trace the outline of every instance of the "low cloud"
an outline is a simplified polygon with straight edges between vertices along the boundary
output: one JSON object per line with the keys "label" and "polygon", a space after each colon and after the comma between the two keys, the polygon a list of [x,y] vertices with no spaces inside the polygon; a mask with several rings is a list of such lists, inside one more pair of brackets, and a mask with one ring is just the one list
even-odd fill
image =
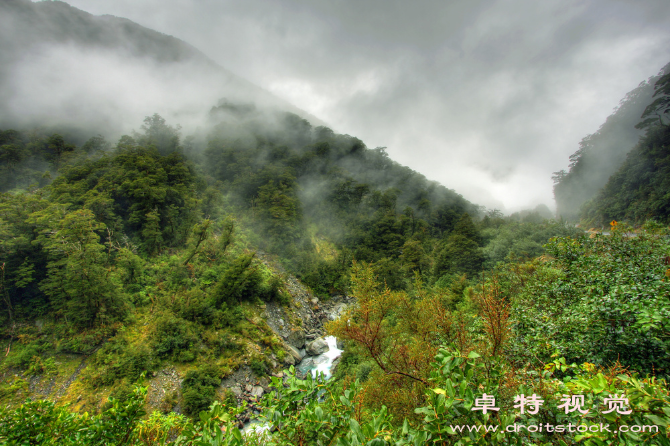
{"label": "low cloud", "polygon": [[[122,16],[193,44],[219,64],[329,123],[335,131],[359,136],[369,147],[386,146],[390,156],[480,204],[512,210],[542,203],[553,204],[551,173],[566,167],[581,138],[596,131],[623,96],[670,61],[670,3],[664,0],[533,1],[529,0],[471,1],[388,1],[344,2],[301,0],[200,1],[176,0],[71,0],[72,5],[94,13]],[[184,84],[178,67],[173,73],[156,73],[149,65],[138,78],[118,59],[118,69],[108,71],[98,55],[74,54],[63,48],[65,59],[83,70],[67,69],[64,74],[78,81],[95,75],[101,82],[78,93],[77,88],[54,95],[44,108],[47,116],[59,101],[81,94],[99,95],[111,110],[132,103],[139,117],[183,101],[188,115],[208,99],[218,98]],[[37,66],[24,65],[22,74],[44,85],[32,94],[49,95],[50,74],[35,73]],[[176,97],[167,99],[150,85],[158,78]],[[42,55],[42,62],[57,63],[57,56]],[[114,116],[137,125],[137,116]],[[168,111],[179,121],[180,108]],[[204,85],[194,72],[189,77]]]}

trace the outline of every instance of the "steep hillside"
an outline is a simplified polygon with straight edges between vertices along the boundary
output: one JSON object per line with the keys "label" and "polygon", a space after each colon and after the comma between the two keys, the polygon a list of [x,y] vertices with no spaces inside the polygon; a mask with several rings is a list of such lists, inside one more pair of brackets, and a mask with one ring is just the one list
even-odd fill
{"label": "steep hillside", "polygon": [[652,100],[655,82],[670,69],[670,65],[666,65],[658,75],[642,82],[638,87],[627,94],[613,113],[596,132],[583,138],[579,145],[579,149],[570,157],[569,171],[562,170],[554,174],[554,194],[557,206],[557,215],[565,219],[573,221],[578,220],[582,204],[593,197],[605,185],[609,178],[623,164],[627,154],[635,145],[643,132],[635,127],[638,123],[643,112]]}
{"label": "steep hillside", "polygon": [[[487,348],[488,322],[483,325],[476,312],[492,310],[503,324],[499,336],[507,337],[511,293],[497,310],[485,287],[515,286],[516,277],[536,268],[522,264],[543,253],[543,246],[551,237],[576,235],[581,231],[560,222],[544,220],[542,207],[507,218],[496,211],[486,212],[454,191],[392,160],[383,148],[368,148],[363,141],[309,121],[265,93],[223,71],[185,43],[116,18],[92,16],[60,2],[32,3],[14,0],[0,4],[5,35],[8,49],[2,82],[3,126],[0,130],[0,349],[0,432],[21,431],[20,405],[29,397],[72,404],[66,408],[39,401],[41,414],[73,412],[53,418],[69,423],[75,444],[124,444],[144,410],[155,411],[145,422],[159,421],[141,435],[173,439],[210,407],[226,407],[227,432],[260,412],[259,398],[288,379],[285,368],[299,364],[303,371],[324,347],[322,336],[329,330],[348,340],[334,381],[368,383],[359,401],[366,416],[386,404],[396,423],[407,417],[415,427],[422,423],[414,409],[429,401],[425,391],[435,356],[444,343],[470,351]],[[308,383],[296,382],[297,408],[305,402]],[[309,401],[324,401],[319,389],[311,386]],[[119,138],[102,136],[140,125]],[[509,265],[508,279],[495,272]],[[497,343],[490,357],[504,353]],[[174,116],[159,114],[161,104]],[[97,434],[82,426],[95,423]],[[164,420],[176,423],[164,432]],[[80,418],[74,412],[98,414]]]}
{"label": "steep hillside", "polygon": [[28,0],[7,0],[0,3],[0,39],[2,47],[0,54],[0,127],[52,126],[82,142],[98,133],[117,137],[133,128],[144,116],[158,112],[169,118],[177,117],[183,126],[200,126],[207,110],[223,98],[233,101],[252,102],[260,107],[290,111],[319,124],[319,120],[219,66],[190,45],[178,39],[143,27],[129,20],[112,16],[95,16],[59,1],[48,1],[33,3]]}
{"label": "steep hillside", "polygon": [[643,116],[645,118],[639,126],[647,129],[647,133],[628,155],[626,160],[616,173],[612,175],[607,183],[594,198],[585,204],[582,210],[582,218],[592,224],[604,225],[613,220],[623,220],[638,224],[648,219],[653,219],[666,224],[670,219],[670,127],[667,116],[670,109],[670,73],[660,78],[655,86],[654,102],[647,107]]}

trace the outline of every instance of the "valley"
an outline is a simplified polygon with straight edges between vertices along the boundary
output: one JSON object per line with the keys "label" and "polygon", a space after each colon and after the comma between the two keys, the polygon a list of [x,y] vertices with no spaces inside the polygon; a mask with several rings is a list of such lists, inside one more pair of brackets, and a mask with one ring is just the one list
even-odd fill
{"label": "valley", "polygon": [[[118,17],[93,15],[61,2],[8,1],[1,4],[5,51],[0,75],[0,255],[0,444],[89,445],[358,445],[481,444],[534,445],[669,444],[670,300],[669,65],[628,93],[598,131],[583,138],[567,169],[554,172],[555,213],[542,203],[509,214],[480,205],[448,187],[394,160],[385,146],[372,148],[356,136],[336,132],[321,120],[227,71],[185,42]],[[82,66],[129,77],[96,82]],[[537,432],[537,425],[574,425],[575,431]],[[132,94],[156,109],[141,113]],[[28,74],[36,76],[28,96],[22,83]],[[58,56],[82,65],[52,64]]]}

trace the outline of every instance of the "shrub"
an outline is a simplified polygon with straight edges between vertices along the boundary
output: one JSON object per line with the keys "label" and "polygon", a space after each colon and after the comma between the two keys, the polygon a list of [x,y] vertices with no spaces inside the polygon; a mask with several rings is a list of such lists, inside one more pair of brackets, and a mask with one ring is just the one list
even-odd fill
{"label": "shrub", "polygon": [[188,362],[195,359],[195,354],[192,350],[199,342],[199,337],[192,323],[172,315],[166,315],[159,317],[156,323],[156,328],[153,334],[153,347],[156,354],[159,358],[165,358],[172,357],[181,362]]}
{"label": "shrub", "polygon": [[184,403],[184,410],[186,414],[194,416],[200,412],[208,409],[215,399],[217,388],[221,385],[220,371],[216,367],[209,365],[204,365],[197,369],[188,372],[185,377],[182,383],[182,396]]}
{"label": "shrub", "polygon": [[250,367],[255,374],[259,376],[262,376],[267,374],[268,370],[268,366],[264,360],[262,359],[253,359],[250,364]]}
{"label": "shrub", "polygon": [[231,307],[224,303],[222,303],[220,309],[214,310],[212,317],[214,327],[217,328],[236,327],[244,318],[244,310],[238,306]]}
{"label": "shrub", "polygon": [[155,370],[157,366],[156,360],[149,347],[142,345],[130,345],[127,340],[121,338],[115,338],[103,346],[92,359],[92,364],[96,367],[88,368],[85,373],[90,384],[95,387],[112,384],[119,380],[125,379],[131,382],[137,381],[144,372]]}

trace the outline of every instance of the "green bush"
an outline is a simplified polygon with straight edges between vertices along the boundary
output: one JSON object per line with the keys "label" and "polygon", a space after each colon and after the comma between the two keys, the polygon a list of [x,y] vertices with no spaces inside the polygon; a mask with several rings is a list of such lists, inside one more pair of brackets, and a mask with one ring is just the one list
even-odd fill
{"label": "green bush", "polygon": [[197,288],[184,293],[180,293],[176,296],[176,300],[173,306],[174,312],[184,319],[204,325],[210,325],[214,319],[215,308],[210,299],[206,296],[204,292]]}
{"label": "green bush", "polygon": [[245,319],[244,310],[239,306],[229,306],[222,302],[220,309],[214,310],[212,317],[214,327],[219,328],[236,327],[239,323]]}
{"label": "green bush", "polygon": [[166,358],[173,357],[181,362],[189,362],[196,358],[193,351],[201,340],[193,323],[172,315],[164,315],[157,318],[155,331],[152,336],[153,340],[153,349],[156,355],[160,358]]}
{"label": "green bush", "polygon": [[610,236],[596,235],[589,237],[555,239],[545,247],[553,260],[523,265],[512,264],[500,268],[498,277],[504,293],[512,298],[515,317],[513,353],[520,362],[539,360],[546,362],[552,357],[563,356],[570,362],[610,365],[616,362],[644,374],[654,373],[658,376],[670,376],[670,322],[670,303],[667,298],[670,293],[670,283],[667,279],[666,257],[670,251],[670,241],[664,232],[656,233],[640,231],[631,236],[631,228],[615,227]]}
{"label": "green bush", "polygon": [[157,369],[157,362],[150,348],[144,345],[130,345],[127,340],[120,338],[115,338],[103,346],[94,356],[91,361],[93,367],[86,370],[85,375],[90,384],[95,387],[114,384],[116,382],[124,379],[130,382],[134,382],[138,380],[142,373]]}
{"label": "green bush", "polygon": [[359,364],[359,365],[356,370],[356,379],[362,383],[366,381],[367,381],[369,375],[373,368],[371,363],[367,362],[366,362]]}
{"label": "green bush", "polygon": [[182,396],[184,403],[184,412],[189,415],[196,416],[199,412],[207,410],[212,403],[214,402],[217,388],[221,385],[220,371],[216,367],[209,365],[204,365],[197,369],[188,372],[185,377],[182,383]]}
{"label": "green bush", "polygon": [[67,406],[58,406],[52,401],[28,401],[16,408],[0,407],[0,444],[17,445],[70,446],[128,445],[133,444],[138,424],[145,413],[143,407],[147,389],[142,387],[135,387],[124,402],[112,399],[106,409],[99,415],[91,416],[70,411]]}
{"label": "green bush", "polygon": [[265,360],[261,359],[253,359],[250,364],[250,367],[255,374],[259,376],[263,376],[266,375],[269,369],[267,364],[266,364]]}
{"label": "green bush", "polygon": [[30,376],[41,375],[45,374],[50,375],[54,374],[57,370],[57,367],[54,358],[50,357],[45,359],[39,356],[34,356],[31,361],[26,370],[25,375]]}
{"label": "green bush", "polygon": [[40,353],[40,345],[37,343],[31,343],[23,346],[15,353],[7,358],[7,359],[3,365],[6,367],[16,367],[25,368],[29,366],[33,362],[35,357],[39,357]]}

